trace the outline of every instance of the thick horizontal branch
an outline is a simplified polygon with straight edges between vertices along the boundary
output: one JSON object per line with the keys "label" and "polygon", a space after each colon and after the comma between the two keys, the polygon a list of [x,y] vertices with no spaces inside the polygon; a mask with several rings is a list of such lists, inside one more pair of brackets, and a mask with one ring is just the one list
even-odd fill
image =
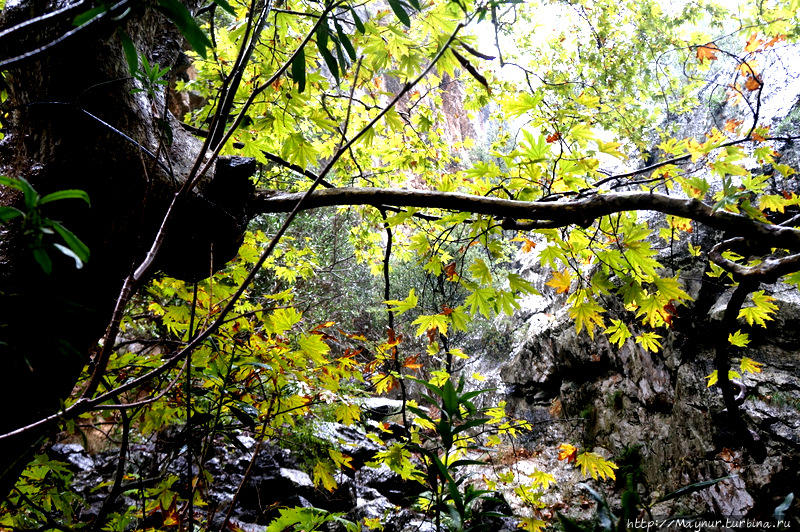
{"label": "thick horizontal branch", "polygon": [[[691,219],[710,227],[752,240],[761,246],[800,251],[800,230],[763,223],[741,215],[715,209],[696,199],[677,198],[661,194],[645,192],[620,192],[594,195],[583,199],[565,201],[529,202],[448,192],[370,188],[334,188],[314,192],[303,205],[303,210],[329,206],[362,205],[431,208],[487,215],[508,221],[507,228],[519,228],[521,220],[545,221],[547,227],[575,225],[586,226],[599,217],[626,211],[654,211]],[[273,191],[258,191],[250,207],[252,213],[290,212],[303,193],[277,193]]]}

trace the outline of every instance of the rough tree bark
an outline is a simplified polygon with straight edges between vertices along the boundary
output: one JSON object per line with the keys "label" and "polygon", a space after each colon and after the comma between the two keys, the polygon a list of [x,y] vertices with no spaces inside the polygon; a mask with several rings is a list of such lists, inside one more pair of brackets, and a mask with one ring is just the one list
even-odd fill
{"label": "rough tree bark", "polygon": [[[47,216],[59,220],[88,244],[92,255],[86,267],[77,271],[71,260],[50,251],[55,263],[52,274],[46,275],[34,261],[17,224],[0,228],[0,405],[0,434],[56,412],[72,390],[108,320],[123,279],[150,245],[168,204],[200,150],[198,141],[188,135],[167,112],[173,143],[163,141],[158,122],[165,109],[163,100],[154,103],[144,95],[130,92],[134,87],[115,28],[99,24],[52,48],[12,66],[4,74],[9,97],[4,104],[3,138],[0,148],[0,173],[14,177],[26,177],[41,194],[69,188],[83,189],[91,196],[91,208],[74,200],[48,204]],[[159,258],[159,269],[188,280],[208,276],[212,249],[214,265],[221,266],[236,253],[247,222],[244,206],[254,165],[250,160],[222,160],[179,209]],[[177,31],[158,11],[137,9],[124,25],[141,53],[164,66],[172,66],[180,59],[183,40]],[[89,6],[0,38],[0,59],[10,58],[52,41],[72,29],[72,17]],[[0,442],[0,492],[7,493],[44,432],[35,432]],[[62,2],[8,2],[0,20],[0,30],[55,10]],[[21,199],[7,189],[0,191],[0,204],[18,205]],[[159,154],[171,173],[160,166],[140,148]]]}

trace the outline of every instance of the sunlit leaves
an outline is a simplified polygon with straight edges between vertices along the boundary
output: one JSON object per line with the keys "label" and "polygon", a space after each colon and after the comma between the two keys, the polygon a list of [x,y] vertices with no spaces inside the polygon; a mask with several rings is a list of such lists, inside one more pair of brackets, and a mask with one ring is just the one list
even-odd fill
{"label": "sunlit leaves", "polygon": [[605,309],[596,302],[585,295],[581,290],[569,297],[572,305],[569,310],[569,314],[575,323],[576,332],[580,333],[584,328],[591,338],[594,338],[594,332],[596,327],[604,327],[604,322],[601,313],[605,313]]}
{"label": "sunlit leaves", "polygon": [[556,293],[564,293],[568,292],[572,281],[572,278],[567,270],[562,271],[557,271],[553,272],[551,279],[547,282],[545,284],[552,287],[556,289]]}
{"label": "sunlit leaves", "polygon": [[389,306],[389,311],[393,312],[398,316],[416,307],[418,303],[418,297],[416,296],[415,289],[412,288],[409,292],[408,297],[403,300],[389,300],[385,302]]}
{"label": "sunlit leaves", "polygon": [[713,43],[708,43],[701,46],[696,47],[696,55],[697,59],[701,62],[707,61],[713,61],[717,60],[717,53],[720,51],[717,45]]}
{"label": "sunlit leaves", "polygon": [[773,302],[774,298],[766,294],[763,290],[752,292],[750,296],[753,305],[741,309],[738,315],[739,318],[744,318],[748,325],[752,325],[756,324],[762,327],[766,327],[766,321],[770,321],[773,319],[772,315],[779,309]]}
{"label": "sunlit leaves", "polygon": [[421,315],[411,323],[413,325],[417,325],[416,335],[419,336],[426,333],[427,331],[432,330],[437,331],[442,334],[446,334],[448,329],[448,317],[442,314],[437,314],[433,315]]}
{"label": "sunlit leaves", "polygon": [[621,320],[611,319],[612,325],[607,328],[604,332],[609,336],[609,341],[614,344],[616,344],[618,348],[621,348],[632,334],[625,323]]}
{"label": "sunlit leaves", "polygon": [[650,351],[656,353],[663,347],[659,341],[661,336],[653,332],[645,332],[640,335],[636,336],[635,341],[642,346],[645,351]]}
{"label": "sunlit leaves", "polygon": [[761,367],[763,364],[747,357],[742,357],[740,361],[740,368],[742,372],[751,373],[761,373],[762,371]]}
{"label": "sunlit leaves", "polygon": [[584,452],[577,455],[576,465],[580,466],[581,472],[585,477],[588,473],[594,479],[605,479],[609,478],[613,480],[616,479],[614,471],[618,466],[612,462],[604,459],[601,455],[591,452]]}
{"label": "sunlit leaves", "polygon": [[748,333],[742,333],[740,329],[735,332],[728,335],[728,342],[732,345],[739,347],[746,347],[750,342]]}
{"label": "sunlit leaves", "polygon": [[[718,370],[714,370],[712,373],[706,376],[707,382],[707,387],[710,387],[716,385],[718,381]],[[728,379],[737,379],[741,378],[741,374],[733,370],[729,370],[728,375]]]}

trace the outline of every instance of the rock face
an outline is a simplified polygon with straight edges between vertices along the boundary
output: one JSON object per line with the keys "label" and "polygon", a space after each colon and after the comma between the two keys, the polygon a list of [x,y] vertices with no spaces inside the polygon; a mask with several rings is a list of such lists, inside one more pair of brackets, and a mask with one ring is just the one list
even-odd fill
{"label": "rock face", "polygon": [[[763,372],[743,375],[747,394],[741,410],[750,428],[765,448],[766,458],[752,455],[727,431],[719,388],[707,388],[705,376],[713,372],[714,334],[709,334],[721,317],[728,294],[690,260],[680,263],[687,290],[695,300],[690,306],[679,308],[671,330],[664,336],[662,353],[649,353],[630,340],[619,350],[601,334],[576,334],[562,296],[531,298],[519,314],[518,337],[510,360],[500,368],[500,377],[508,389],[510,413],[543,425],[573,426],[578,417],[585,448],[600,447],[618,458],[635,448],[641,457],[641,469],[652,500],[692,483],[731,475],[712,487],[658,506],[658,511],[665,514],[686,511],[738,515],[769,516],[793,488],[786,480],[800,474],[800,352],[800,302],[793,287],[772,286],[779,310],[767,329],[750,329],[751,344],[741,354],[763,363]],[[535,252],[523,259],[523,267],[529,278],[542,285],[543,279]],[[560,434],[575,440],[575,433],[562,430]]]}

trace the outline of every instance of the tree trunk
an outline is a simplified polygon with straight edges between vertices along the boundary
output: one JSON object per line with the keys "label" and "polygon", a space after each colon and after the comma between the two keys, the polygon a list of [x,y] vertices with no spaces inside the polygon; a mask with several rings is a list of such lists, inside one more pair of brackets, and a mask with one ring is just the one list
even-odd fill
{"label": "tree trunk", "polygon": [[[172,139],[169,144],[158,121],[166,109],[163,92],[154,99],[132,91],[137,85],[132,81],[115,27],[100,23],[53,47],[9,68],[4,74],[9,96],[4,104],[3,139],[0,145],[0,172],[11,177],[24,177],[42,194],[69,188],[84,189],[91,197],[91,208],[76,200],[58,201],[44,207],[45,216],[61,221],[90,247],[91,259],[81,270],[51,246],[47,249],[54,262],[52,274],[45,274],[33,258],[18,223],[0,227],[0,400],[0,433],[4,433],[56,412],[72,390],[106,324],[125,276],[145,254],[162,220],[166,208],[200,151],[198,142],[183,131],[176,120],[166,113]],[[221,160],[178,210],[157,266],[163,271],[188,280],[208,276],[213,248],[213,264],[220,267],[236,253],[247,222],[244,203],[251,193],[248,177],[255,171],[253,161]],[[183,41],[175,27],[156,11],[136,9],[122,25],[148,60],[170,68],[179,61]],[[0,60],[40,47],[73,29],[72,18],[83,9],[53,18],[0,39]],[[47,430],[39,430],[0,442],[0,492],[6,494]],[[0,20],[0,31],[56,9],[56,2],[8,2]],[[0,189],[0,204],[20,206],[20,194]],[[159,155],[172,174],[164,170],[142,148]]]}

